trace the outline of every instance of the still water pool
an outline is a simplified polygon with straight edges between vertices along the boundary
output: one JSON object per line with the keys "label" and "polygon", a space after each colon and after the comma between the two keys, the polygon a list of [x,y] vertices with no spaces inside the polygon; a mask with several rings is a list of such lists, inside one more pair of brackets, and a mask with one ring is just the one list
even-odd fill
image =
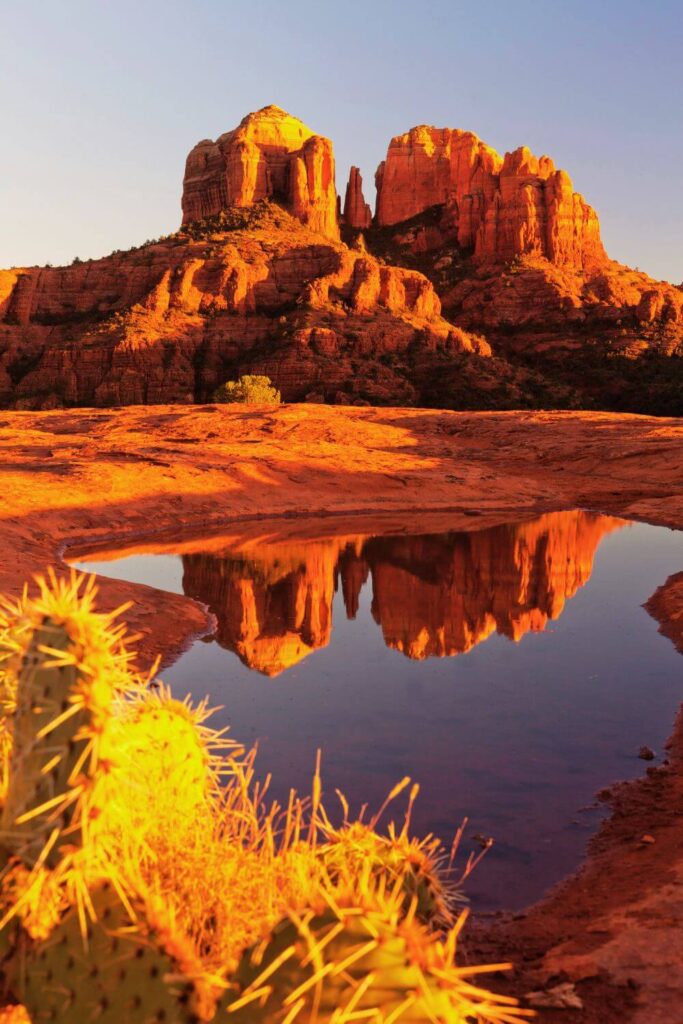
{"label": "still water pool", "polygon": [[213,634],[195,642],[163,675],[177,696],[205,696],[224,708],[211,720],[245,743],[259,742],[259,773],[273,772],[272,795],[285,800],[291,786],[308,792],[317,749],[323,750],[323,779],[329,805],[340,788],[356,810],[365,802],[375,810],[396,782],[407,774],[422,787],[413,818],[416,833],[433,832],[449,842],[462,819],[467,816],[465,852],[492,836],[495,843],[468,884],[475,908],[520,908],[576,867],[601,815],[594,794],[611,782],[644,773],[639,747],[653,747],[660,761],[683,693],[683,660],[642,605],[670,574],[683,568],[683,533],[576,510],[483,529],[424,534],[417,519],[412,533],[364,533],[360,519],[351,534],[335,535],[331,519],[309,530],[287,523],[247,533],[197,538],[121,556],[91,554],[74,564],[89,571],[188,595],[208,605],[216,620]]}

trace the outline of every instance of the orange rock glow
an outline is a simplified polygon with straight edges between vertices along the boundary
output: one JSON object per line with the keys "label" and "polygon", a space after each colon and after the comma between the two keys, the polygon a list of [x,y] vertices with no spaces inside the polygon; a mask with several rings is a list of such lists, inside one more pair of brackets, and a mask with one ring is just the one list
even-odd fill
{"label": "orange rock glow", "polygon": [[332,630],[332,605],[335,592],[340,584],[348,617],[356,616],[360,591],[369,576],[372,582],[372,614],[381,628],[386,645],[414,659],[449,656],[467,652],[496,631],[518,642],[526,633],[539,631],[562,614],[565,604],[590,578],[595,552],[603,536],[624,525],[622,520],[579,511],[551,513],[529,522],[452,535],[398,536],[342,536],[309,542],[295,541],[237,544],[225,550],[183,555],[183,587],[186,594],[208,604],[217,616],[217,641],[237,654],[248,667],[273,677],[329,643]]}

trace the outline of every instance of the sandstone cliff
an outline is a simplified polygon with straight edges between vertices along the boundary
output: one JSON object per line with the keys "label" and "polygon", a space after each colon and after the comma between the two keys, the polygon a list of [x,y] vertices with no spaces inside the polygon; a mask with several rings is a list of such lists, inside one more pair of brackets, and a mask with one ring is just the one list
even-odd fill
{"label": "sandstone cliff", "polygon": [[[224,230],[182,233],[138,250],[64,268],[33,268],[7,273],[0,279],[0,403],[21,408],[201,401],[210,399],[216,386],[232,376],[251,371],[268,373],[288,400],[300,400],[314,390],[323,399],[384,401],[396,395],[411,401],[411,381],[380,360],[408,358],[429,376],[431,359],[450,352],[489,353],[487,344],[448,323],[440,316],[440,302],[430,282],[419,272],[384,265],[368,254],[353,250],[313,232],[276,207],[263,202],[243,221],[237,218]],[[360,359],[374,369],[360,391],[354,379]]]}
{"label": "sandstone cliff", "polygon": [[215,142],[204,140],[196,145],[187,157],[182,196],[183,224],[213,216],[231,207],[248,207],[264,199],[274,199],[281,202],[297,218],[314,230],[334,239],[339,237],[334,157],[331,140],[315,134],[300,121],[277,106],[271,105],[246,116],[237,128],[220,136]]}
{"label": "sandstone cliff", "polygon": [[218,384],[241,373],[256,372],[271,376],[285,399],[470,408],[583,407],[683,415],[683,290],[609,260],[602,246],[597,216],[548,157],[537,158],[524,147],[502,157],[470,132],[421,126],[393,139],[377,175],[377,214],[373,220],[357,167],[351,168],[341,222],[354,248],[341,244],[332,145],[276,106],[248,115],[234,131],[196,145],[188,157],[182,196],[183,226],[179,232],[125,253],[60,268],[17,268],[0,272],[0,404],[24,408],[209,400]]}
{"label": "sandstone cliff", "polygon": [[[368,248],[393,262],[421,270],[433,281],[449,319],[467,330],[483,333],[508,366],[531,368],[550,384],[541,401],[547,404],[566,387],[576,392],[573,404],[683,414],[683,290],[612,261],[602,246],[598,216],[573,188],[570,178],[546,156],[537,158],[524,146],[502,157],[470,132],[421,126],[394,138],[377,173],[377,212],[373,229],[365,235]],[[636,374],[629,362],[648,356]],[[665,369],[655,359],[679,356]],[[537,380],[530,385],[540,395],[545,386]]]}
{"label": "sandstone cliff", "polygon": [[386,159],[377,171],[377,222],[379,227],[403,222],[435,206],[444,206],[444,231],[456,238],[459,248],[472,252],[477,260],[507,260],[523,254],[545,256],[555,264],[589,269],[600,265],[607,258],[601,242],[598,216],[574,190],[567,172],[556,170],[550,157],[536,158],[526,146],[502,157],[471,132],[420,126],[391,140]]}

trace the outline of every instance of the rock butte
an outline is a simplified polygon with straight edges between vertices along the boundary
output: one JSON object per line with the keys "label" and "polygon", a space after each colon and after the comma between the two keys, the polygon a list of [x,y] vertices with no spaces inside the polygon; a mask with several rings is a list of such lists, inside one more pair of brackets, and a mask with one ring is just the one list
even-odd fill
{"label": "rock butte", "polygon": [[220,136],[215,142],[204,140],[196,145],[187,158],[182,196],[183,224],[212,216],[229,207],[248,207],[263,199],[278,199],[299,219],[314,230],[336,240],[339,236],[333,148],[329,139],[316,135],[299,120],[274,104],[246,116],[236,129]]}
{"label": "rock butte", "polygon": [[[269,106],[244,118],[236,130],[197,144],[188,155],[182,194],[182,229],[136,249],[67,266],[0,270],[0,404],[29,409],[210,400],[217,384],[245,372],[267,373],[287,400],[483,408],[559,405],[677,411],[682,389],[677,387],[683,350],[683,290],[609,260],[602,246],[597,216],[548,157],[535,158],[526,147],[501,157],[470,132],[421,126],[393,139],[377,174],[377,211],[374,219],[364,197],[360,171],[352,167],[340,218],[332,143],[278,107]],[[622,383],[631,361],[645,355],[667,358],[669,365],[652,383],[637,380],[626,397]],[[595,375],[595,357],[627,356]],[[669,385],[670,403],[661,408],[663,380]]]}
{"label": "rock butte", "polygon": [[507,260],[518,255],[544,256],[554,264],[592,270],[607,262],[596,213],[574,190],[567,172],[556,170],[550,157],[536,158],[526,146],[505,155],[504,159],[471,132],[420,126],[391,140],[386,159],[377,170],[377,225],[393,225],[409,219],[434,206],[442,206],[450,229],[461,248],[472,251],[477,260]]}

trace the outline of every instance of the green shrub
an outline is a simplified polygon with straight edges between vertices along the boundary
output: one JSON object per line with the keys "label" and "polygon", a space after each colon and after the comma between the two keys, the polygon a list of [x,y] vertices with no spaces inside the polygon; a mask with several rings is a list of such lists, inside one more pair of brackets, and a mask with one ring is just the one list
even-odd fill
{"label": "green shrub", "polygon": [[281,398],[280,392],[273,387],[269,377],[258,375],[243,375],[236,381],[228,381],[214,392],[214,401],[221,403],[267,404],[275,405],[280,404]]}

